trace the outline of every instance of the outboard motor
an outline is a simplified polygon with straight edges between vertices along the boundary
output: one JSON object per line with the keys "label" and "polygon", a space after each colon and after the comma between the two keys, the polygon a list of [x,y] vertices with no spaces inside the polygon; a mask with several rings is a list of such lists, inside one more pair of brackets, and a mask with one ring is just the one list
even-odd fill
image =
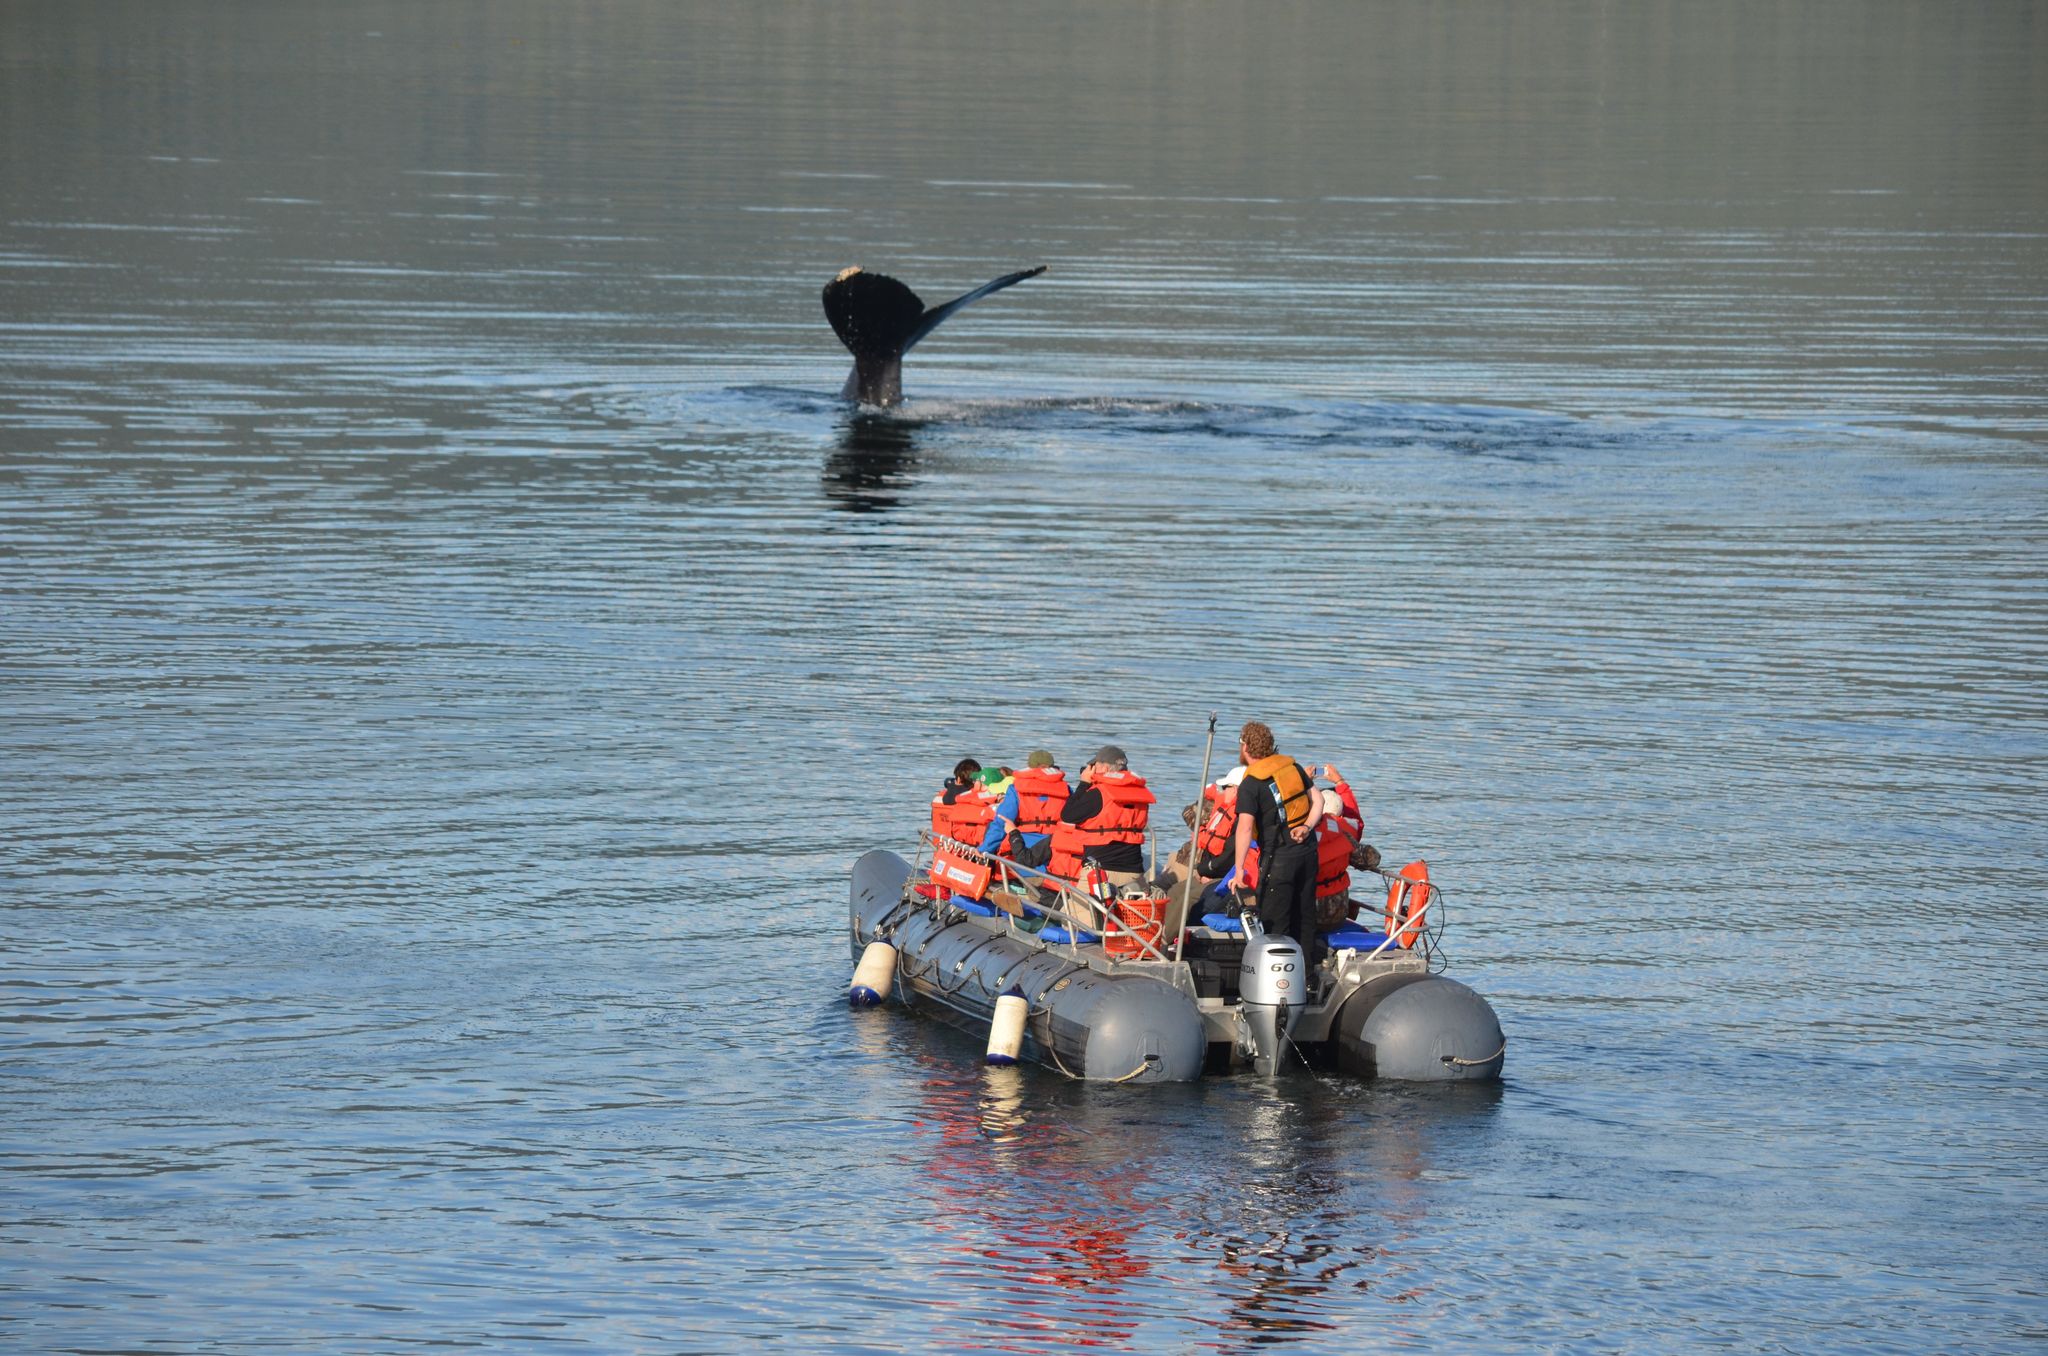
{"label": "outboard motor", "polygon": [[1267,937],[1254,914],[1243,914],[1246,942],[1239,973],[1240,1009],[1240,1051],[1252,1060],[1256,1073],[1268,1077],[1277,1071],[1284,1048],[1307,1001],[1307,973],[1303,952],[1297,941],[1286,937]]}

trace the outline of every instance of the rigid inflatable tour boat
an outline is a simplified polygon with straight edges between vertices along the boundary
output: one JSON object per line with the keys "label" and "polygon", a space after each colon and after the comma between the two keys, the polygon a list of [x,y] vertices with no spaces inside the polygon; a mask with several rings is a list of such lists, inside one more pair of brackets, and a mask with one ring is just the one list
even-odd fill
{"label": "rigid inflatable tour boat", "polygon": [[987,1040],[990,1063],[1035,1060],[1081,1080],[1117,1082],[1176,1082],[1247,1067],[1266,1075],[1295,1060],[1366,1077],[1443,1082],[1498,1080],[1506,1041],[1491,1006],[1473,990],[1441,975],[1441,894],[1421,862],[1378,874],[1389,886],[1384,931],[1370,931],[1353,921],[1325,934],[1331,952],[1312,974],[1296,940],[1263,934],[1254,915],[1231,915],[1228,895],[1196,896],[1187,912],[1215,906],[1176,937],[1167,937],[1161,921],[1180,902],[1136,891],[1106,902],[1070,883],[933,833],[925,833],[915,862],[885,850],[868,852],[853,867],[850,891],[850,950],[857,963],[848,998],[856,1007],[897,1000]]}

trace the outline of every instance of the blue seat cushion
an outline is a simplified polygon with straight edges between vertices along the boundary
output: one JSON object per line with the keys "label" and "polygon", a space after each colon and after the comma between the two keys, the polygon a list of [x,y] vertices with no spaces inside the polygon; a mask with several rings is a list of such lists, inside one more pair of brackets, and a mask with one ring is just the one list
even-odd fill
{"label": "blue seat cushion", "polygon": [[954,906],[979,916],[992,918],[997,916],[999,912],[997,908],[956,893],[950,897],[949,902]]}
{"label": "blue seat cushion", "polygon": [[1100,940],[1097,935],[1083,930],[1077,930],[1070,935],[1068,929],[1057,925],[1045,926],[1037,935],[1040,939],[1048,942],[1064,944],[1071,940],[1079,944],[1091,944]]}
{"label": "blue seat cushion", "polygon": [[[1323,934],[1327,944],[1333,949],[1349,948],[1364,951],[1375,950],[1387,941],[1385,933],[1369,931],[1352,922],[1348,922]],[[1243,926],[1240,916],[1215,913],[1203,915],[1202,924],[1216,933],[1234,936],[1243,934]]]}

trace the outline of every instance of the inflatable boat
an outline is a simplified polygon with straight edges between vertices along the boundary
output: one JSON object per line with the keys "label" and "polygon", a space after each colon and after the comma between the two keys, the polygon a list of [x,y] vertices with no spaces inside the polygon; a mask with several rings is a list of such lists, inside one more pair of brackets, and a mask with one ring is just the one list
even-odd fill
{"label": "inflatable boat", "polygon": [[1474,990],[1440,974],[1441,892],[1421,862],[1381,875],[1388,883],[1387,932],[1350,922],[1325,934],[1330,953],[1312,973],[1296,940],[1263,934],[1254,915],[1230,912],[1228,896],[1183,899],[1193,923],[1171,936],[1161,923],[1176,901],[1134,891],[1108,901],[1052,877],[927,833],[915,863],[887,850],[870,851],[854,864],[849,895],[851,954],[857,965],[847,998],[856,1007],[895,1001],[987,1040],[990,1063],[1030,1059],[1077,1079],[1123,1083],[1179,1082],[1248,1068],[1266,1076],[1297,1063],[1372,1078],[1443,1082],[1499,1080],[1507,1045],[1494,1011]]}

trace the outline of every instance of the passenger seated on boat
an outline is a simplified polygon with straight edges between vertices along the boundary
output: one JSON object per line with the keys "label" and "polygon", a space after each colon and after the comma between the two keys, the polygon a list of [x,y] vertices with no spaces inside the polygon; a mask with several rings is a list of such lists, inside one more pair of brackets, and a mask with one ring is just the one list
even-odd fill
{"label": "passenger seated on boat", "polygon": [[1025,767],[1013,773],[980,844],[983,851],[1000,854],[1024,866],[1044,870],[1051,860],[1051,836],[1070,794],[1063,772],[1057,767],[1050,752],[1037,748],[1028,755]]}
{"label": "passenger seated on boat", "polygon": [[967,756],[957,763],[952,774],[943,785],[938,799],[947,804],[953,803],[960,795],[977,789],[979,785],[979,776],[983,769],[978,760]]}
{"label": "passenger seated on boat", "polygon": [[1071,881],[1083,864],[1102,867],[1112,888],[1142,884],[1144,868],[1143,847],[1151,806],[1157,799],[1142,777],[1130,771],[1122,748],[1105,745],[1081,771],[1081,786],[1066,800],[1053,833],[1053,874]]}
{"label": "passenger seated on boat", "polygon": [[[1324,764],[1319,773],[1335,784],[1323,794],[1335,793],[1337,800],[1335,806],[1325,799],[1326,814],[1340,820],[1350,845],[1346,864],[1351,872],[1377,872],[1382,857],[1375,847],[1363,841],[1363,821],[1354,792],[1334,765]],[[1340,886],[1336,878],[1335,846],[1327,842],[1319,842],[1319,920],[1324,927],[1336,927],[1358,916],[1360,905],[1349,897],[1349,874]]]}
{"label": "passenger seated on boat", "polygon": [[1197,875],[1219,880],[1227,874],[1234,860],[1234,830],[1237,813],[1236,805],[1237,789],[1245,773],[1244,767],[1238,766],[1203,790],[1203,820],[1199,827],[1190,826],[1195,835],[1196,850],[1194,863]]}
{"label": "passenger seated on boat", "polygon": [[1317,864],[1316,901],[1317,925],[1324,929],[1336,927],[1356,913],[1350,897],[1350,858],[1361,843],[1363,828],[1355,797],[1333,766],[1325,764],[1321,770],[1337,783],[1316,793],[1322,798],[1323,814],[1317,826]]}
{"label": "passenger seated on boat", "polygon": [[[1192,838],[1180,846],[1153,875],[1149,883],[1152,890],[1165,896],[1168,902],[1164,919],[1164,936],[1173,937],[1186,922],[1190,900],[1199,903],[1215,885],[1215,880],[1196,876],[1191,887],[1189,881],[1192,860],[1196,854],[1195,842]],[[1182,810],[1182,819],[1192,832],[1198,825],[1198,807],[1191,803]]]}
{"label": "passenger seated on boat", "polygon": [[977,760],[970,757],[959,761],[939,792],[932,799],[932,831],[936,834],[948,834],[950,825],[950,808],[962,795],[969,794],[978,789],[978,777],[983,768]]}
{"label": "passenger seated on boat", "polygon": [[1081,769],[1080,786],[1065,802],[1052,835],[1050,874],[1064,881],[1075,881],[1084,866],[1098,866],[1110,891],[1144,883],[1143,845],[1151,806],[1157,798],[1141,777],[1130,771],[1123,749],[1106,745]]}
{"label": "passenger seated on boat", "polygon": [[[931,831],[935,835],[974,845],[981,841],[988,822],[993,817],[996,798],[987,792],[983,779],[987,774],[977,760],[965,757],[957,764],[951,777],[931,801]],[[1004,775],[998,768],[997,779]]]}
{"label": "passenger seated on boat", "polygon": [[[1182,816],[1193,837],[1174,852],[1152,879],[1153,888],[1164,893],[1169,901],[1165,921],[1165,936],[1176,936],[1189,915],[1198,916],[1216,901],[1204,902],[1230,873],[1234,840],[1236,788],[1245,771],[1241,765],[1204,789],[1202,804],[1185,806]],[[1188,886],[1191,869],[1194,876],[1191,892]]]}

